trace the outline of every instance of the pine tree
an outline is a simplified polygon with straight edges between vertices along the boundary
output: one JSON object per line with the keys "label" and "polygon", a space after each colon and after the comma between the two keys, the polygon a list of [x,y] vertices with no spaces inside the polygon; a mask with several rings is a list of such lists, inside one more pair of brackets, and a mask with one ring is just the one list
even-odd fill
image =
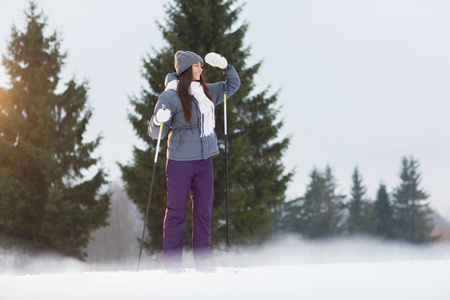
{"label": "pine tree", "polygon": [[83,135],[93,111],[87,106],[87,83],[77,84],[74,80],[70,80],[61,94],[56,93],[60,72],[67,54],[60,52],[60,40],[56,32],[47,37],[43,35],[47,25],[45,17],[38,10],[36,3],[30,2],[26,13],[26,29],[22,32],[13,26],[11,37],[3,63],[9,75],[11,88],[3,90],[0,105],[0,232],[13,236],[22,238],[76,257],[84,258],[83,249],[89,241],[89,235],[92,230],[105,225],[110,197],[106,194],[98,195],[99,188],[105,183],[105,175],[101,168],[91,180],[83,181],[82,171],[97,164],[97,159],[90,156],[99,144],[100,138],[88,143],[83,143]]}
{"label": "pine tree", "polygon": [[310,175],[310,182],[303,197],[297,199],[291,202],[286,203],[285,208],[285,217],[284,222],[288,231],[301,234],[311,238],[327,237],[337,235],[341,230],[342,213],[344,206],[343,201],[346,196],[336,194],[336,182],[331,168],[327,166],[324,173],[320,172],[315,168]]}
{"label": "pine tree", "polygon": [[357,167],[355,167],[354,172],[352,176],[352,185],[349,202],[347,203],[349,214],[347,221],[346,220],[348,233],[361,233],[367,230],[367,218],[368,200],[364,199],[366,192],[366,188],[363,184],[363,180],[359,172]]}
{"label": "pine tree", "polygon": [[385,185],[380,184],[377,194],[376,200],[372,203],[369,214],[370,221],[369,224],[369,232],[376,236],[384,238],[393,238],[394,236],[393,229],[394,231],[393,212],[392,205],[390,202],[389,195]]}
{"label": "pine tree", "polygon": [[395,221],[396,237],[405,240],[416,243],[428,242],[434,240],[430,235],[433,229],[431,216],[433,212],[429,206],[429,202],[426,201],[428,196],[424,190],[420,188],[421,178],[418,161],[412,157],[408,160],[405,156],[402,159],[402,167],[400,175],[401,182],[399,186],[395,188],[393,196],[394,200],[394,209]]}
{"label": "pine tree", "polygon": [[[233,8],[236,1],[208,0],[203,1],[187,0],[176,0],[167,5],[167,17],[165,26],[159,25],[167,45],[153,55],[149,55],[144,61],[144,76],[148,83],[148,87],[144,88],[140,96],[130,99],[136,113],[129,116],[138,136],[146,143],[146,149],[134,148],[134,161],[129,165],[121,165],[124,180],[128,194],[144,214],[146,208],[155,144],[147,135],[147,123],[151,116],[158,96],[164,89],[164,81],[166,74],[174,71],[173,56],[177,50],[190,50],[203,57],[209,52],[213,51],[221,54],[235,67],[241,77],[241,87],[227,102],[228,121],[230,238],[230,243],[241,243],[261,241],[269,236],[269,230],[273,220],[272,210],[283,203],[285,191],[292,174],[286,174],[281,160],[283,153],[287,148],[290,139],[277,137],[284,122],[276,121],[278,112],[277,101],[277,94],[269,95],[267,90],[253,96],[249,96],[254,88],[253,78],[259,69],[260,63],[247,68],[245,60],[250,56],[250,50],[243,47],[243,39],[249,24],[235,25],[242,8]],[[162,250],[162,226],[166,202],[165,158],[158,161],[148,224],[150,240],[145,243],[151,250]],[[213,158],[215,182],[215,190],[213,203],[212,236],[213,245],[223,243],[225,238],[225,168],[223,152]],[[217,106],[216,111],[216,130],[219,140],[219,148],[224,149],[223,132],[223,106]],[[204,65],[204,74],[207,82],[223,81],[222,75],[217,69]],[[190,245],[191,218],[188,213],[185,226],[185,244]],[[166,154],[166,146],[163,140],[161,154]]]}
{"label": "pine tree", "polygon": [[331,166],[327,165],[324,172],[325,186],[327,187],[325,197],[325,201],[328,223],[328,230],[327,235],[335,235],[341,233],[343,224],[343,213],[345,206],[345,200],[346,196],[337,192],[337,181],[334,175]]}
{"label": "pine tree", "polygon": [[304,196],[287,203],[284,206],[285,214],[284,223],[288,232],[299,233],[306,236],[311,237],[319,236],[321,228],[327,227],[323,225],[324,214],[324,210],[322,202],[323,196],[325,192],[324,178],[316,168],[314,168],[310,175],[310,182],[308,185]]}

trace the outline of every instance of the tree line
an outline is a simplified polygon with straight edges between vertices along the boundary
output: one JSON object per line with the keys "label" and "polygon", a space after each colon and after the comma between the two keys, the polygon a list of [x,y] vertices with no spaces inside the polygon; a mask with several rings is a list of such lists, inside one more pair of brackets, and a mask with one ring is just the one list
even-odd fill
{"label": "tree line", "polygon": [[347,196],[337,193],[336,180],[330,166],[326,166],[325,170],[321,172],[315,168],[311,173],[309,183],[303,196],[285,203],[276,213],[275,231],[282,232],[297,233],[310,238],[319,238],[343,235],[370,235],[382,238],[398,239],[416,243],[422,243],[434,241],[437,237],[431,235],[433,228],[432,216],[433,212],[429,205],[427,193],[420,187],[421,179],[418,159],[403,157],[400,175],[400,183],[389,195],[386,185],[380,184],[377,191],[376,197],[373,201],[366,196],[367,189],[364,184],[359,169],[355,168],[352,177],[351,193]]}

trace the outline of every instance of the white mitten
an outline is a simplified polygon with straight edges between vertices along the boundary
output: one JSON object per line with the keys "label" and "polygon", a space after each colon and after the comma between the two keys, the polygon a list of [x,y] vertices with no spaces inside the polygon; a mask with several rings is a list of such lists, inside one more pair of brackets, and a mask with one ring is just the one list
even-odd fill
{"label": "white mitten", "polygon": [[211,66],[220,68],[221,69],[225,69],[228,65],[227,59],[217,53],[211,52],[205,56],[205,59],[206,63],[210,64]]}
{"label": "white mitten", "polygon": [[158,110],[155,116],[154,121],[155,125],[159,126],[161,122],[162,123],[163,123],[169,120],[171,116],[171,111],[168,109],[162,109],[162,108]]}

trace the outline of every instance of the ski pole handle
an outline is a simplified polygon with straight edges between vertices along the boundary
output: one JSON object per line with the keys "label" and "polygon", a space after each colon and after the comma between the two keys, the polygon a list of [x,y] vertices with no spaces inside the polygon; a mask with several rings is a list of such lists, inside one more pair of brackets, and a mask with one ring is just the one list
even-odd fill
{"label": "ski pole handle", "polygon": [[159,149],[160,143],[162,132],[163,127],[163,123],[160,124],[160,125],[158,137],[156,149],[154,161],[155,164],[157,161],[157,160]]}
{"label": "ski pole handle", "polygon": [[226,93],[224,89],[224,91],[224,134],[227,135],[227,112]]}
{"label": "ski pole handle", "polygon": [[[157,160],[160,144],[162,133],[163,126],[163,122],[161,122],[159,127],[159,131],[158,136],[156,148],[154,162],[155,164],[157,161]],[[162,106],[163,109],[166,109],[164,103]]]}

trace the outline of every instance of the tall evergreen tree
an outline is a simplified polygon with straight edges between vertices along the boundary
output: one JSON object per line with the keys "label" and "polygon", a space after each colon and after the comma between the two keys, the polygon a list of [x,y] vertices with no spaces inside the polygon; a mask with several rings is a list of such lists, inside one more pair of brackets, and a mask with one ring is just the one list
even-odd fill
{"label": "tall evergreen tree", "polygon": [[376,236],[384,238],[393,238],[394,236],[393,208],[385,185],[380,184],[377,194],[376,200],[372,203],[369,214],[370,221],[369,222],[369,232]]}
{"label": "tall evergreen tree", "polygon": [[299,233],[306,236],[311,237],[319,235],[320,228],[325,227],[323,225],[323,213],[324,209],[322,203],[323,195],[325,191],[324,179],[321,173],[315,168],[314,168],[310,175],[310,182],[308,185],[304,196],[284,204],[284,219],[283,223],[288,232]]}
{"label": "tall evergreen tree", "polygon": [[324,173],[320,172],[315,168],[310,175],[310,181],[304,196],[291,202],[285,203],[285,213],[284,222],[289,232],[299,233],[311,238],[326,237],[337,235],[341,231],[342,213],[344,206],[344,196],[336,193],[336,182],[331,168],[327,166]]}
{"label": "tall evergreen tree", "polygon": [[352,185],[349,202],[347,204],[349,214],[348,218],[346,222],[347,226],[348,233],[361,233],[367,230],[367,218],[368,201],[364,198],[366,193],[366,188],[363,184],[363,180],[359,172],[357,167],[355,167],[354,172],[352,176]]}
{"label": "tall evergreen tree", "polygon": [[88,143],[83,143],[83,135],[93,112],[87,105],[87,83],[78,84],[73,80],[69,81],[61,94],[56,93],[60,73],[66,54],[60,52],[60,40],[56,32],[49,36],[44,36],[46,25],[46,19],[38,10],[36,3],[30,2],[29,7],[26,11],[26,29],[22,32],[13,26],[11,37],[3,63],[9,75],[11,88],[4,89],[0,107],[0,232],[13,236],[23,238],[73,256],[82,258],[84,254],[82,249],[88,244],[90,231],[105,224],[109,205],[109,194],[99,195],[98,191],[105,182],[105,175],[101,168],[91,180],[83,181],[82,171],[97,164],[97,159],[90,156],[99,143],[100,138]]}
{"label": "tall evergreen tree", "polygon": [[429,202],[427,202],[428,196],[424,190],[420,188],[421,178],[418,161],[412,157],[409,159],[403,156],[402,161],[402,167],[400,175],[401,182],[399,186],[395,188],[393,196],[394,200],[394,208],[396,236],[401,239],[404,239],[412,242],[419,243],[432,241],[434,239],[430,235],[433,229],[431,216],[433,212],[429,206]]}
{"label": "tall evergreen tree", "polygon": [[[281,158],[289,143],[289,138],[279,138],[279,131],[284,123],[276,121],[278,112],[277,101],[277,94],[269,95],[267,90],[255,95],[249,96],[255,86],[252,79],[262,65],[245,66],[251,51],[243,46],[243,39],[249,24],[236,25],[242,7],[235,7],[235,1],[213,0],[198,1],[194,0],[176,0],[167,5],[167,17],[165,26],[159,25],[167,45],[145,59],[143,75],[148,83],[139,96],[131,99],[135,112],[129,116],[138,136],[146,143],[146,149],[134,148],[134,161],[128,165],[121,165],[122,172],[128,195],[134,200],[143,213],[145,212],[152,166],[152,157],[155,150],[155,143],[147,135],[147,123],[151,116],[159,94],[164,90],[164,81],[166,74],[174,71],[174,55],[177,50],[190,50],[204,57],[210,51],[222,54],[237,70],[241,79],[241,88],[227,101],[228,119],[230,242],[235,243],[257,242],[267,238],[273,219],[272,210],[284,201],[286,188],[292,174],[286,173]],[[162,250],[162,227],[167,193],[164,173],[165,163],[164,157],[158,161],[148,224],[150,238],[145,245],[154,250]],[[215,174],[212,226],[212,245],[225,242],[225,170],[223,153],[213,158]],[[224,149],[223,132],[223,106],[217,106],[216,111],[216,131],[218,135],[220,149]],[[209,83],[223,80],[221,74],[215,68],[204,66],[204,75]],[[188,213],[185,229],[185,244],[190,245],[191,218]],[[166,146],[163,141],[161,155],[165,154]]]}

